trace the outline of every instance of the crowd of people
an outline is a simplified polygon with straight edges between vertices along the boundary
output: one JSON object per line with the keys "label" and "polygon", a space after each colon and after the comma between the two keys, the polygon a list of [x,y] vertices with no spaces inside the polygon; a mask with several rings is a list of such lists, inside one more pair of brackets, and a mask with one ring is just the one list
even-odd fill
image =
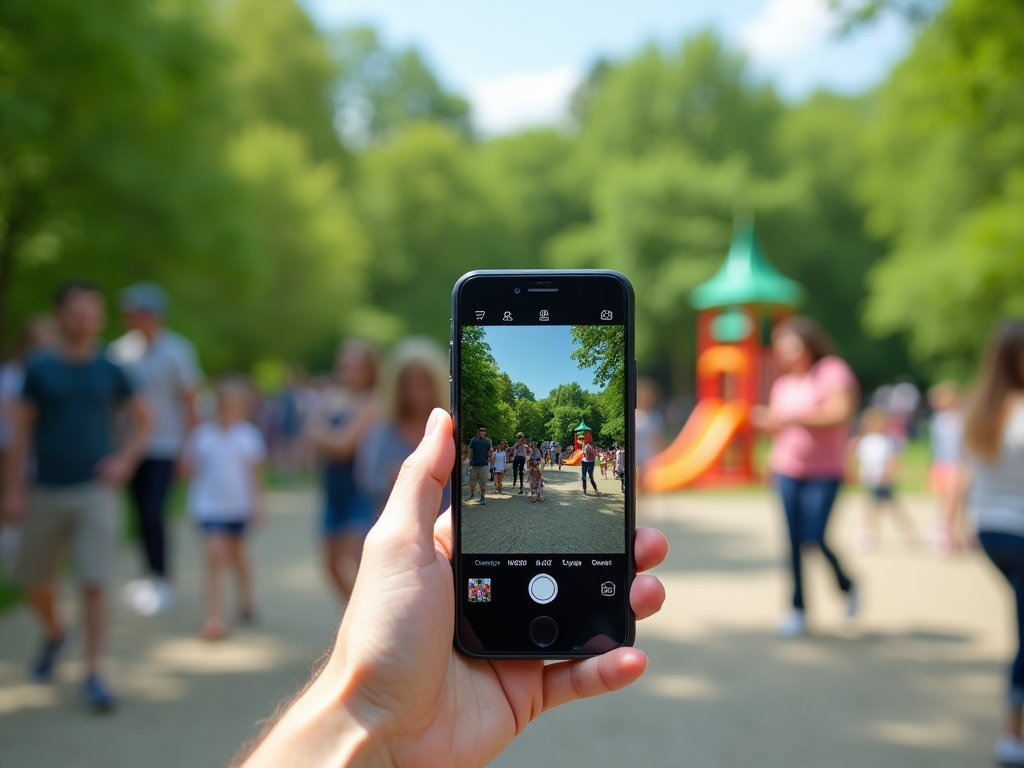
{"label": "crowd of people", "polygon": [[[232,375],[206,381],[191,342],[164,325],[170,304],[166,291],[151,282],[129,286],[116,297],[126,333],[107,345],[102,342],[108,297],[94,284],[82,281],[65,284],[55,296],[52,312],[27,319],[14,354],[0,369],[0,456],[3,460],[0,544],[13,561],[12,574],[40,623],[43,636],[31,670],[36,681],[50,682],[69,635],[59,609],[57,581],[64,550],[72,552],[81,597],[86,676],[82,687],[87,704],[102,712],[116,703],[102,670],[117,540],[122,530],[121,503],[127,497],[140,554],[140,574],[123,587],[126,606],[145,617],[164,613],[174,605],[172,554],[168,532],[169,497],[176,480],[186,483],[185,508],[199,535],[205,562],[205,613],[198,633],[209,642],[221,639],[229,632],[223,582],[228,572],[235,578],[238,624],[251,624],[258,618],[245,536],[264,520],[264,466],[275,447],[285,466],[300,472],[308,452],[322,476],[323,502],[320,530],[326,575],[344,602],[351,596],[363,540],[388,497],[403,462],[417,446],[433,408],[447,407],[447,361],[439,346],[426,339],[409,338],[383,357],[374,345],[353,339],[341,346],[334,372],[313,392],[292,381],[277,401],[277,431],[265,429],[266,403],[248,377]],[[437,513],[449,507],[447,488]]]}
{"label": "crowd of people", "polygon": [[[230,375],[207,382],[192,343],[164,325],[170,302],[161,287],[145,282],[127,288],[116,297],[126,332],[107,346],[102,343],[107,297],[94,284],[73,281],[56,292],[52,313],[28,318],[12,356],[0,369],[0,447],[3,459],[3,520],[0,551],[16,550],[13,570],[43,633],[31,672],[38,681],[50,681],[69,635],[59,609],[57,581],[63,551],[73,554],[81,604],[85,700],[98,711],[109,710],[116,702],[102,671],[122,497],[128,496],[140,555],[140,574],[123,588],[125,602],[141,615],[157,615],[174,605],[174,570],[168,532],[168,499],[177,479],[187,482],[185,507],[199,534],[205,562],[205,604],[200,635],[213,642],[229,632],[222,582],[229,571],[236,581],[238,623],[251,623],[258,617],[245,535],[265,517],[263,467],[271,455],[298,472],[313,459],[322,480],[321,543],[326,576],[346,605],[351,600],[366,534],[383,510],[405,460],[413,453],[448,400],[447,361],[439,346],[427,339],[407,339],[385,356],[370,342],[352,339],[341,345],[333,373],[312,386],[294,378],[267,409],[248,378]],[[808,631],[801,558],[808,549],[818,550],[829,564],[850,617],[861,607],[855,577],[827,542],[828,522],[841,484],[854,466],[866,500],[863,525],[854,543],[863,552],[877,546],[882,513],[890,514],[909,545],[921,541],[897,494],[902,455],[924,420],[920,391],[907,379],[873,394],[865,410],[856,378],[812,320],[793,316],[776,326],[771,343],[779,372],[766,405],[752,409],[751,420],[772,438],[768,466],[785,512],[793,590],[790,609],[778,631],[789,638]],[[942,503],[932,543],[944,555],[966,546],[963,509],[972,506],[980,545],[1017,594],[1020,649],[1011,669],[1006,727],[996,752],[1006,763],[1024,764],[1024,421],[1024,322],[1010,322],[997,331],[971,398],[947,381],[929,389],[930,485]],[[505,494],[505,473],[512,468],[512,489],[535,503],[545,501],[545,471],[561,471],[578,450],[583,492],[599,493],[594,470],[626,482],[626,446],[602,447],[588,440],[578,449],[551,439],[536,441],[521,433],[493,444],[483,424],[463,449],[463,473],[470,495]],[[651,390],[638,392],[636,455],[657,449],[658,417]],[[450,485],[435,477],[441,491],[431,502],[435,518],[450,506]],[[271,412],[274,427],[258,428]]]}
{"label": "crowd of people", "polygon": [[603,448],[588,440],[578,449],[574,446],[566,453],[559,441],[550,438],[536,443],[519,431],[511,443],[504,439],[495,444],[487,435],[487,426],[479,425],[476,436],[462,446],[462,476],[469,490],[469,500],[476,498],[477,487],[480,489],[479,505],[486,505],[487,482],[493,483],[494,494],[504,494],[504,477],[508,467],[512,467],[512,493],[519,483],[519,496],[527,493],[532,504],[544,500],[544,467],[550,467],[561,471],[566,462],[579,452],[583,493],[588,494],[588,477],[594,494],[601,495],[594,477],[595,466],[599,465],[602,477],[607,479],[609,468],[614,478],[619,480],[622,494],[626,492],[626,467],[627,455],[624,443],[619,443],[616,448]]}

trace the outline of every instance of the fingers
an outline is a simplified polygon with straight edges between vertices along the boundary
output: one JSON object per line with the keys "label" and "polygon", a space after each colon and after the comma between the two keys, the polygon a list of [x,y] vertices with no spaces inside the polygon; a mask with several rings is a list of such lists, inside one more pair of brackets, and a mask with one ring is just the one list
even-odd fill
{"label": "fingers", "polygon": [[451,417],[441,409],[434,409],[427,424],[424,437],[415,451],[404,463],[378,525],[377,534],[389,537],[411,535],[424,545],[432,540],[433,529],[444,487],[450,478],[455,456]]}
{"label": "fingers", "polygon": [[633,581],[630,592],[630,603],[636,618],[641,620],[649,617],[660,610],[664,602],[666,595],[665,588],[659,579],[651,575],[639,575]]}
{"label": "fingers", "polygon": [[634,540],[634,550],[637,573],[642,572],[660,565],[666,557],[668,552],[668,540],[660,530],[649,528],[637,528]]}
{"label": "fingers", "polygon": [[647,666],[647,656],[636,648],[619,648],[600,656],[588,659],[551,664],[544,667],[543,695],[543,711],[565,703],[618,690],[638,679]]}

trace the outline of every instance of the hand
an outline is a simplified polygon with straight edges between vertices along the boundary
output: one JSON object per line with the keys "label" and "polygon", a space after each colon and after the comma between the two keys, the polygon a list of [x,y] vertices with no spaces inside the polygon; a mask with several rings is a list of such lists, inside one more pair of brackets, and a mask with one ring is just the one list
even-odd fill
{"label": "hand", "polygon": [[770,434],[774,434],[785,425],[785,421],[777,416],[768,406],[760,405],[754,405],[750,411],[750,419],[753,426]]}
{"label": "hand", "polygon": [[[450,476],[455,454],[450,417],[442,410],[434,410],[419,448],[405,463],[385,511],[366,539],[360,571],[331,655],[318,678],[283,717],[247,761],[246,767],[296,765],[361,765],[470,767],[488,764],[534,717],[563,703],[620,689],[638,679],[648,661],[638,648],[619,648],[597,657],[546,665],[541,661],[490,661],[465,659],[452,648],[455,612],[451,554],[450,513],[434,521],[444,484]],[[634,612],[641,620],[660,610],[665,589],[653,575],[637,575],[629,595]],[[657,530],[639,529],[634,543],[639,572],[660,564],[667,553],[667,539]]]}
{"label": "hand", "polygon": [[129,480],[135,464],[129,457],[122,454],[111,454],[101,459],[96,468],[97,477],[106,484],[117,486],[123,485]]}
{"label": "hand", "polygon": [[19,487],[10,487],[4,495],[3,506],[3,519],[11,523],[18,523],[23,520],[27,509],[27,504],[25,494],[23,488]]}

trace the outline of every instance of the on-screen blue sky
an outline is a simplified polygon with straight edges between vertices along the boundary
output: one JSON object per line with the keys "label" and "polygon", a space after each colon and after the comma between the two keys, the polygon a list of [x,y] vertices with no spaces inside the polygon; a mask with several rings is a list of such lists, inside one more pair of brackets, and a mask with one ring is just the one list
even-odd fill
{"label": "on-screen blue sky", "polygon": [[301,0],[323,28],[365,23],[379,29],[388,45],[416,45],[447,86],[467,95],[473,104],[475,120],[484,133],[499,133],[531,125],[558,122],[568,95],[588,69],[600,57],[625,58],[652,41],[672,47],[686,35],[714,27],[727,42],[746,51],[756,77],[772,79],[785,97],[796,100],[821,87],[848,93],[862,91],[876,85],[909,48],[911,31],[893,15],[840,40],[836,35],[837,19],[828,9],[828,0],[556,0]]}
{"label": "on-screen blue sky", "polygon": [[486,340],[500,370],[508,374],[514,383],[519,382],[526,384],[538,399],[547,397],[551,390],[560,385],[576,382],[588,391],[595,392],[600,390],[594,384],[592,372],[588,369],[580,369],[570,356],[574,349],[571,337],[571,326],[542,326],[484,326]]}

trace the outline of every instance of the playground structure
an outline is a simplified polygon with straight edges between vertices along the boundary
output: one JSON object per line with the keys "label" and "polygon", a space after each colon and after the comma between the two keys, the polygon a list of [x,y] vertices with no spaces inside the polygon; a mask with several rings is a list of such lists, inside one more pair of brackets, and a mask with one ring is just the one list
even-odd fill
{"label": "playground structure", "polygon": [[771,331],[779,321],[793,313],[802,296],[801,285],[777,272],[758,246],[752,222],[745,222],[737,228],[724,263],[714,276],[691,292],[691,303],[698,312],[697,325],[696,406],[680,433],[669,447],[642,466],[641,480],[645,489],[652,492],[670,491],[693,485],[718,486],[748,483],[756,479],[753,463],[754,431],[749,418],[751,406],[765,402],[775,373],[770,351]]}
{"label": "playground structure", "polygon": [[567,458],[562,461],[562,465],[573,466],[579,466],[582,460],[583,448],[587,443],[592,442],[592,433],[590,428],[581,419],[581,422],[574,431],[573,451]]}

